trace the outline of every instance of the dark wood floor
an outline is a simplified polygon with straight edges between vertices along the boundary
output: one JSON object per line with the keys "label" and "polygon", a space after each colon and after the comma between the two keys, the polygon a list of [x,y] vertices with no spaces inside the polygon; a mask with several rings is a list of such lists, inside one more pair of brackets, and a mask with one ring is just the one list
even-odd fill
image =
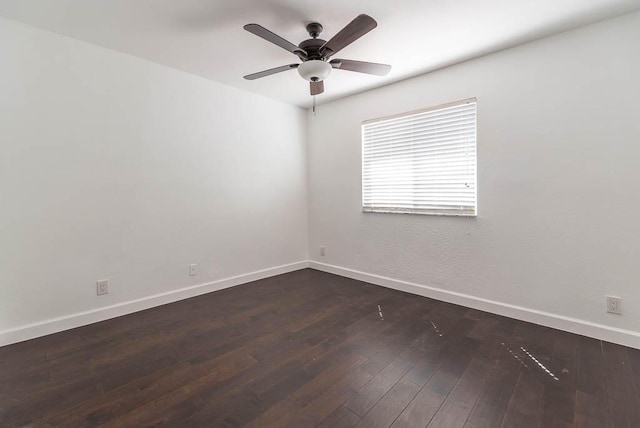
{"label": "dark wood floor", "polygon": [[493,427],[640,427],[640,351],[486,313],[399,292],[307,269],[0,349],[0,427],[35,426],[92,427],[96,426],[259,427]]}

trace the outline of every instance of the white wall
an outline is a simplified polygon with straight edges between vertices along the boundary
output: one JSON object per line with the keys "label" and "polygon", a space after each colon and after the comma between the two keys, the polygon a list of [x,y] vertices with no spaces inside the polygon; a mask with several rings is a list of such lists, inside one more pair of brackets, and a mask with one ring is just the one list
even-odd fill
{"label": "white wall", "polygon": [[[317,267],[413,291],[614,340],[640,347],[640,318],[640,105],[640,13],[635,13],[551,37],[318,107],[316,116],[309,115],[310,209],[310,254]],[[468,98],[478,97],[478,158],[479,216],[473,218],[361,213],[361,156],[360,123],[364,120]],[[622,296],[624,316],[605,314],[605,294]],[[319,246],[326,245],[326,257],[320,257]]]}
{"label": "white wall", "polygon": [[[21,333],[21,328],[82,313],[191,286],[307,260],[307,206],[306,115],[302,109],[240,91],[146,61],[0,18],[0,344],[102,318],[79,318],[77,322]],[[111,281],[111,294],[97,298],[94,281],[106,278]],[[199,276],[188,277],[188,264],[199,264]]]}
{"label": "white wall", "polygon": [[[636,345],[628,336],[640,331],[640,225],[636,218],[640,203],[640,124],[637,101],[640,97],[640,13],[635,13],[529,44],[318,107],[318,116],[307,118],[301,110],[135,58],[0,18],[0,331],[0,345],[301,266],[310,253],[316,267],[452,301],[553,325],[552,318],[588,327],[581,332]],[[476,219],[360,213],[360,121],[470,97],[479,98],[479,215]],[[622,296],[624,316],[604,314],[604,294]],[[111,280],[111,294],[95,297],[95,280]],[[187,265],[199,263],[199,276],[188,277]],[[327,245],[327,256],[319,256],[319,245]],[[210,282],[212,287],[183,288]],[[308,137],[309,165],[305,145]]]}

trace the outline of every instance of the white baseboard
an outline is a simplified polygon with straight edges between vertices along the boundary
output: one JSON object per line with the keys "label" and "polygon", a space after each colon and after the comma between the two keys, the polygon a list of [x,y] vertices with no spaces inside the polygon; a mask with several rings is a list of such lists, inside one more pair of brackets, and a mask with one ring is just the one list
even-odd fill
{"label": "white baseboard", "polygon": [[454,292],[428,286],[390,278],[309,260],[309,267],[314,269],[389,288],[455,304],[521,320],[577,334],[640,349],[640,333],[555,314],[486,299],[466,294]]}
{"label": "white baseboard", "polygon": [[0,346],[7,345],[78,327],[136,312],[227,288],[265,278],[302,269],[309,267],[307,260],[294,263],[270,268],[179,289],[88,311],[73,314],[43,321],[0,332]]}
{"label": "white baseboard", "polygon": [[82,326],[216,291],[242,284],[310,267],[314,269],[401,291],[513,318],[615,343],[640,349],[640,333],[546,312],[490,300],[465,294],[367,273],[355,270],[314,261],[301,261],[295,263],[279,266],[167,292],[88,311],[73,314],[43,321],[0,332],[0,347],[11,344]]}

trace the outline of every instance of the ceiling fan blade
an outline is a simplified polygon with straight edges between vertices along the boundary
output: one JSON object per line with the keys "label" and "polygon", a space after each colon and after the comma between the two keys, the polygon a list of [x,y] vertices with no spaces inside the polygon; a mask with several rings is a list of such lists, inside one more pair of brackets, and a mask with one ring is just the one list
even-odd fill
{"label": "ceiling fan blade", "polygon": [[369,16],[365,14],[361,14],[352,21],[320,48],[320,52],[326,57],[330,57],[370,31],[377,27],[377,22]]}
{"label": "ceiling fan blade", "polygon": [[324,92],[324,86],[323,81],[318,81],[316,82],[310,82],[310,94],[312,95],[316,95],[320,94]]}
{"label": "ceiling fan blade", "polygon": [[257,24],[251,23],[253,24],[248,24],[243,27],[245,30],[266,40],[284,49],[301,57],[307,58],[307,52],[290,42],[267,29]]}
{"label": "ceiling fan blade", "polygon": [[376,75],[381,76],[385,76],[391,69],[391,65],[359,61],[342,59],[335,59],[330,61],[333,68],[363,73]]}
{"label": "ceiling fan blade", "polygon": [[244,76],[244,79],[250,80],[254,80],[260,78],[265,77],[270,75],[297,68],[300,64],[290,64],[288,65],[282,66],[270,69],[255,73]]}

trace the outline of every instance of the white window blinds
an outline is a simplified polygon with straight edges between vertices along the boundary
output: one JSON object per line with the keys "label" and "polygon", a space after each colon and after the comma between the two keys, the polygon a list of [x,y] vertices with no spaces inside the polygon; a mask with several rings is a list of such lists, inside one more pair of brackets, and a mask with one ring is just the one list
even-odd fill
{"label": "white window blinds", "polygon": [[406,114],[363,122],[362,128],[363,152],[363,212],[387,212],[476,216],[476,99],[462,101]]}

